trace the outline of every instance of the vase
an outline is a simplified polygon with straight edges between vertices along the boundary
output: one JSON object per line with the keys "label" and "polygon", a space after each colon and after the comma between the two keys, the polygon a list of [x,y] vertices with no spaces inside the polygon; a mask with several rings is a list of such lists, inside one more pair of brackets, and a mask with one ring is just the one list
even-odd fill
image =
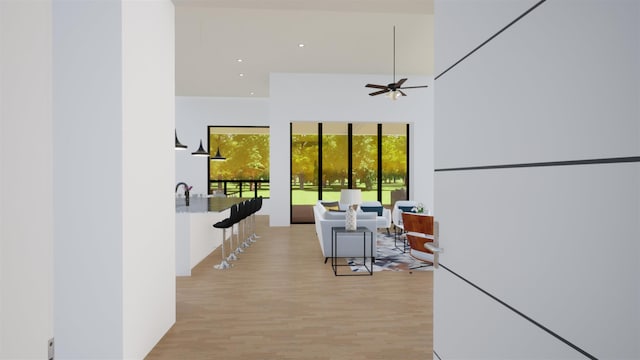
{"label": "vase", "polygon": [[346,211],[345,228],[347,231],[355,231],[357,228],[357,205],[350,205],[347,209]]}

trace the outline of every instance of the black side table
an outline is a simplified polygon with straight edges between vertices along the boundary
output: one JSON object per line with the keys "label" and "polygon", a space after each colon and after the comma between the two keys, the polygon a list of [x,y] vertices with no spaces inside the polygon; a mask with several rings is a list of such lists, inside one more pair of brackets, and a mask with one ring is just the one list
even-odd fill
{"label": "black side table", "polygon": [[[332,227],[331,260],[332,258],[331,265],[335,276],[352,276],[373,275],[373,260],[374,256],[373,251],[373,231],[365,227],[359,227],[355,230],[348,230],[344,227]],[[337,259],[337,247],[338,235],[343,234],[353,234],[355,233],[362,233],[363,239],[363,263],[358,265],[363,265],[368,272],[362,273],[356,273],[352,272],[348,274],[338,274],[338,266],[351,266],[347,264],[339,265]],[[370,239],[370,247],[369,266],[367,266],[366,241],[366,236],[368,232]]]}

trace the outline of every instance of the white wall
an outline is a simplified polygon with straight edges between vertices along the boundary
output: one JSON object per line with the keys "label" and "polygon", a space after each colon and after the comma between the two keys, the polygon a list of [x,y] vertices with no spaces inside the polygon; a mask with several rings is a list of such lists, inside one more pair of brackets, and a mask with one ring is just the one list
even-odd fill
{"label": "white wall", "polygon": [[54,301],[56,352],[62,358],[75,358],[97,356],[117,358],[122,357],[123,322],[122,311],[123,248],[122,143],[122,75],[121,4],[117,2],[76,2],[54,1],[53,9],[54,175],[55,247],[55,294]]}
{"label": "white wall", "polygon": [[55,247],[55,276],[54,327],[56,339],[56,357],[63,358],[142,358],[175,320],[175,225],[173,195],[174,164],[169,160],[173,153],[174,101],[173,66],[173,4],[168,0],[149,2],[99,2],[55,1],[53,9],[54,173]]}
{"label": "white wall", "polygon": [[46,359],[48,341],[53,335],[53,206],[52,186],[53,169],[51,68],[51,1],[0,1],[0,256],[0,359],[29,358]]}
{"label": "white wall", "polygon": [[[640,4],[631,0],[547,1],[444,76],[436,80],[435,135],[435,205],[440,223],[441,245],[447,250],[440,260],[448,267],[599,359],[636,359],[640,357],[640,244],[640,164],[627,163],[455,171],[438,171],[446,168],[638,156],[640,152],[640,88]],[[434,349],[442,359],[568,359],[585,357],[460,280],[443,268],[436,272],[434,294]],[[458,1],[436,1],[436,74],[441,72],[536,2],[497,0],[479,2],[462,0]]]}
{"label": "white wall", "polygon": [[[433,94],[432,87],[420,89],[406,90],[408,95],[394,102],[382,96],[368,97],[369,90],[363,86],[368,83],[386,84],[390,81],[389,76],[338,74],[270,74],[270,93],[271,159],[289,159],[289,123],[302,121],[325,122],[337,121],[346,122],[395,122],[412,124],[411,128],[410,151],[412,155],[410,166],[410,198],[419,199],[429,208],[433,208],[433,174]],[[271,197],[278,200],[271,213],[270,222],[272,226],[288,226],[290,217],[290,161],[271,161]],[[406,75],[409,79],[406,86],[432,84],[430,77]]]}
{"label": "white wall", "polygon": [[123,51],[122,86],[123,111],[122,120],[122,159],[123,279],[123,359],[142,359],[174,323],[176,314],[175,263],[175,205],[173,193],[175,172],[174,155],[175,98],[174,53],[174,6],[170,0],[145,2],[122,1],[122,45]]}
{"label": "white wall", "polygon": [[[249,99],[239,98],[212,98],[176,97],[176,124],[179,140],[190,147],[186,152],[176,151],[176,182],[184,181],[195,186],[192,191],[206,193],[206,160],[189,155],[197,148],[200,137],[206,141],[207,125],[237,125],[270,126],[271,144],[271,165],[270,174],[271,199],[266,200],[262,213],[270,214],[270,225],[275,226],[288,226],[290,219],[289,199],[290,174],[289,163],[290,151],[289,146],[290,122],[305,121],[375,122],[382,123],[388,122],[411,123],[410,151],[414,155],[411,160],[411,196],[424,202],[426,206],[433,208],[433,105],[431,88],[407,90],[408,96],[393,102],[383,96],[371,97],[367,95],[370,91],[363,86],[368,82],[387,84],[390,79],[386,76],[342,74],[272,74],[270,81],[270,98]],[[432,79],[422,76],[408,76],[410,85],[431,84]]]}

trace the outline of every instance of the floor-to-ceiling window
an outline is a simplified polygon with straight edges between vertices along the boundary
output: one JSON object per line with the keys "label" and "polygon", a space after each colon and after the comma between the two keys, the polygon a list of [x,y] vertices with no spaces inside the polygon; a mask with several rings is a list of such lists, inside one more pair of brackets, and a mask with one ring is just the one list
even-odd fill
{"label": "floor-to-ceiling window", "polygon": [[209,185],[208,194],[223,193],[227,196],[246,197],[255,197],[260,196],[269,197],[269,127],[239,126],[209,126],[209,143],[208,147],[210,156],[208,176]]}
{"label": "floor-to-ceiling window", "polygon": [[382,188],[381,195],[383,204],[388,204],[392,206],[398,200],[404,200],[408,198],[409,177],[408,166],[408,124],[393,123],[382,126],[381,136],[382,148],[381,158]]}
{"label": "floor-to-ceiling window", "polygon": [[341,189],[352,188],[361,189],[363,201],[378,200],[390,208],[395,200],[406,199],[408,187],[408,125],[395,123],[388,124],[332,122],[321,123],[309,122],[293,122],[291,126],[291,223],[309,223],[314,221],[312,207],[318,200],[333,201],[339,200]]}

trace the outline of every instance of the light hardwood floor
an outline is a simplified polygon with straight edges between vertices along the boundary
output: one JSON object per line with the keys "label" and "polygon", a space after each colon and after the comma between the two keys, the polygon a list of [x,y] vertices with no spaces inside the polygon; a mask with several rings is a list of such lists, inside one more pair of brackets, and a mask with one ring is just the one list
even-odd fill
{"label": "light hardwood floor", "polygon": [[329,261],[325,265],[313,225],[296,225],[272,228],[268,226],[268,216],[257,216],[257,232],[262,237],[242,254],[231,269],[215,270],[212,266],[220,261],[220,249],[216,250],[192,271],[192,277],[177,277],[177,319],[175,324],[150,353],[146,359],[367,359],[432,359],[433,324],[432,303],[433,274],[429,271],[399,272],[375,272],[373,276],[334,277]]}

